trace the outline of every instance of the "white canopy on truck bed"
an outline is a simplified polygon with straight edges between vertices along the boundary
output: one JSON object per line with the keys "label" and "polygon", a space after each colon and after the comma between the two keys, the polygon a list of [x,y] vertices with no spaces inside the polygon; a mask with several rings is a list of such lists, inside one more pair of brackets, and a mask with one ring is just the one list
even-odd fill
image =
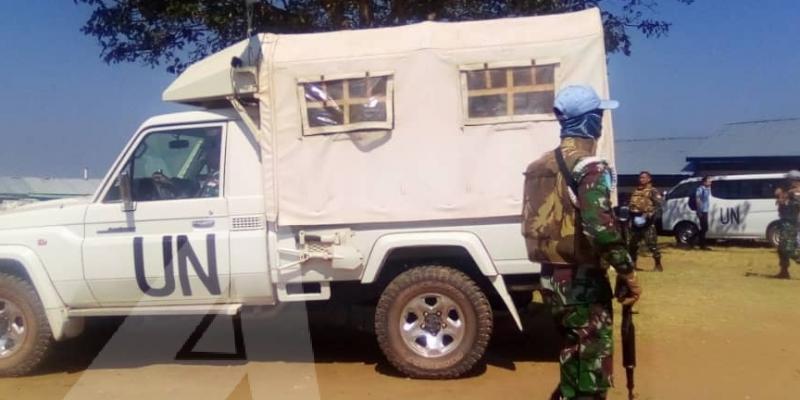
{"label": "white canopy on truck bed", "polygon": [[[400,27],[292,35],[261,34],[193,65],[164,92],[164,100],[193,104],[208,104],[234,94],[230,59],[235,55],[255,67],[267,216],[281,225],[323,225],[396,222],[517,216],[521,211],[523,173],[528,163],[558,145],[559,126],[552,112],[552,98],[558,89],[569,84],[590,84],[605,98],[608,90],[603,30],[598,9],[568,14],[454,23],[428,22]],[[608,114],[598,153],[613,163],[613,134]]]}

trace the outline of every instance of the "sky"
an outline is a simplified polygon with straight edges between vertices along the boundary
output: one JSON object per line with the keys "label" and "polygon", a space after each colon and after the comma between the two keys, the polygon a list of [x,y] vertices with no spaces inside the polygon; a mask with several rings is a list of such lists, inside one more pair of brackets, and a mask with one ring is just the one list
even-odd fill
{"label": "sky", "polygon": [[[107,65],[100,58],[101,49],[94,38],[86,36],[79,30],[90,14],[90,8],[65,0],[44,0],[12,1],[0,1],[0,176],[80,177],[84,168],[88,168],[90,177],[101,178],[137,127],[149,116],[183,110],[182,106],[161,102],[161,93],[174,78],[161,67],[152,68],[131,63]],[[800,2],[795,0],[697,0],[690,7],[673,0],[659,0],[656,17],[674,23],[668,37],[650,40],[635,34],[631,57],[611,55],[609,65],[611,95],[623,105],[613,113],[616,137],[629,139],[680,136],[703,136],[711,134],[724,123],[800,116]]]}

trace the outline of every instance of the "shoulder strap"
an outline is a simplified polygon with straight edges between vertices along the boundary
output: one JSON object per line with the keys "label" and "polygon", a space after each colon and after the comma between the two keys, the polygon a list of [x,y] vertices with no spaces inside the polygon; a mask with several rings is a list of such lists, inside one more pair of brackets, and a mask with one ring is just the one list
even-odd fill
{"label": "shoulder strap", "polygon": [[562,151],[560,147],[559,147],[554,150],[555,157],[560,171],[564,178],[567,182],[567,185],[574,195],[577,195],[578,191],[578,182],[574,178],[572,174],[566,164]]}

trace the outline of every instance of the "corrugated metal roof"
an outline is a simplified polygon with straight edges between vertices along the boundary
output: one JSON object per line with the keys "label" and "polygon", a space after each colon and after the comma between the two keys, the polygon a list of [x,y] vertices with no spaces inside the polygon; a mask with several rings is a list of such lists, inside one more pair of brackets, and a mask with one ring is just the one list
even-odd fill
{"label": "corrugated metal roof", "polygon": [[800,156],[800,145],[797,144],[800,137],[800,118],[742,122],[723,125],[715,135],[711,136],[699,147],[689,152],[688,157],[695,158],[746,157]]}
{"label": "corrugated metal roof", "polygon": [[702,144],[707,139],[704,137],[672,137],[668,138],[640,139],[619,139],[615,141],[616,163],[617,173],[621,175],[637,175],[645,169],[655,175],[680,175],[687,164],[686,159],[687,154]]}
{"label": "corrugated metal roof", "polygon": [[0,198],[54,198],[89,195],[93,194],[100,183],[99,179],[91,179],[87,180],[81,179],[58,178],[16,177],[0,177]]}

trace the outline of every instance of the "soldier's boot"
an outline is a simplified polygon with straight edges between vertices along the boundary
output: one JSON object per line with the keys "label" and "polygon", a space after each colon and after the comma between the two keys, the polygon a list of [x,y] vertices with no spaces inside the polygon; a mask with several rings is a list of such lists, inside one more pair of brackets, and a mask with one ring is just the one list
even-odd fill
{"label": "soldier's boot", "polygon": [[655,262],[654,271],[659,272],[663,272],[663,267],[661,261],[661,257],[659,256],[655,257],[654,258]]}
{"label": "soldier's boot", "polygon": [[631,255],[632,262],[634,267],[634,270],[639,271],[644,271],[644,269],[638,267],[638,254],[633,252],[629,255]]}
{"label": "soldier's boot", "polygon": [[780,279],[790,279],[790,276],[788,270],[789,266],[789,262],[788,257],[781,257],[780,260],[780,272],[776,275],[773,277]]}

